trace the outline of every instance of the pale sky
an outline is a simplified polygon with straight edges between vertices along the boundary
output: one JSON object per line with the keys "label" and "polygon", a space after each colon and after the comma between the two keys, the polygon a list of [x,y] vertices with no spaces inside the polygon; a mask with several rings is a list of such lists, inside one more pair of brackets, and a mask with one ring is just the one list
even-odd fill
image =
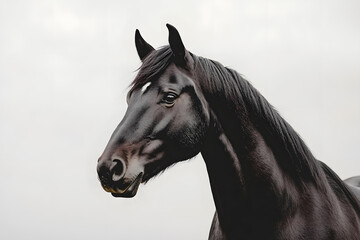
{"label": "pale sky", "polygon": [[215,211],[205,166],[200,156],[187,162],[178,164],[145,185],[141,185],[137,195],[131,199],[114,198],[103,191],[97,179],[96,164],[112,132],[120,121],[126,109],[126,93],[140,63],[134,45],[135,28],[139,29],[145,39],[155,47],[167,44],[168,34],[165,24],[170,23],[178,29],[187,48],[195,54],[217,60],[243,74],[272,104],[303,138],[316,157],[329,165],[342,178],[360,174],[360,33],[360,2],[356,0],[304,1],[267,1],[263,0],[241,1],[61,1],[10,1],[0,0],[0,216],[0,239],[145,239],[207,239],[212,217]]}

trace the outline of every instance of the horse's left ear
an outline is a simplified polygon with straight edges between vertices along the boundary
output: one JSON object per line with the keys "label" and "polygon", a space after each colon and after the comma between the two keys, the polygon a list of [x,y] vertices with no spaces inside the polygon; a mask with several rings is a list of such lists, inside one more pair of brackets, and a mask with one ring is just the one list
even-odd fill
{"label": "horse's left ear", "polygon": [[179,33],[175,27],[169,24],[166,24],[167,27],[169,31],[169,44],[172,51],[175,57],[175,61],[178,63],[185,63],[185,58],[186,50],[182,41]]}

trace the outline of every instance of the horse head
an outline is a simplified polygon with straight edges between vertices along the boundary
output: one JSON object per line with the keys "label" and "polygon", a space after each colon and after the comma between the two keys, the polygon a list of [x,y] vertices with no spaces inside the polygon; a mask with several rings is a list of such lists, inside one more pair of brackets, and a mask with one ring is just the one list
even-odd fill
{"label": "horse head", "polygon": [[135,41],[138,54],[142,62],[140,69],[127,96],[128,107],[124,117],[113,133],[103,153],[98,161],[97,169],[99,178],[104,190],[116,197],[134,197],[141,182],[145,182],[174,163],[188,159],[200,152],[202,144],[205,139],[210,120],[208,107],[193,74],[194,62],[191,54],[185,48],[178,32],[174,27],[168,24],[169,36],[169,46],[156,50],[143,39],[137,29],[135,35]]}

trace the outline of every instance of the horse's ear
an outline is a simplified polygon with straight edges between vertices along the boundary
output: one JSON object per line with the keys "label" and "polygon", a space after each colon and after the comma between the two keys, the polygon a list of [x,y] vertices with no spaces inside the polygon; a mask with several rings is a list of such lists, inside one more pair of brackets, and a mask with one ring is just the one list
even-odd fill
{"label": "horse's ear", "polygon": [[153,50],[154,52],[154,48],[143,39],[138,29],[136,29],[135,36],[135,43],[137,51],[138,54],[141,60],[143,61],[147,55],[148,56]]}
{"label": "horse's ear", "polygon": [[186,50],[182,41],[179,33],[175,27],[169,24],[166,24],[167,27],[169,31],[169,44],[172,51],[175,57],[175,60],[179,62],[179,63],[183,63],[185,62],[185,58]]}

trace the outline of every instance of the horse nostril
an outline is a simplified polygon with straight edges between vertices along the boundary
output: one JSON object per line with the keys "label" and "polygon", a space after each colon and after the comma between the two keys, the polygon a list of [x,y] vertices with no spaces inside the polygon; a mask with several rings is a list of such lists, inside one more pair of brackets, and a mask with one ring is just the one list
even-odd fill
{"label": "horse nostril", "polygon": [[111,166],[112,180],[115,182],[119,181],[125,174],[125,165],[123,161],[119,159],[113,159],[113,162]]}

